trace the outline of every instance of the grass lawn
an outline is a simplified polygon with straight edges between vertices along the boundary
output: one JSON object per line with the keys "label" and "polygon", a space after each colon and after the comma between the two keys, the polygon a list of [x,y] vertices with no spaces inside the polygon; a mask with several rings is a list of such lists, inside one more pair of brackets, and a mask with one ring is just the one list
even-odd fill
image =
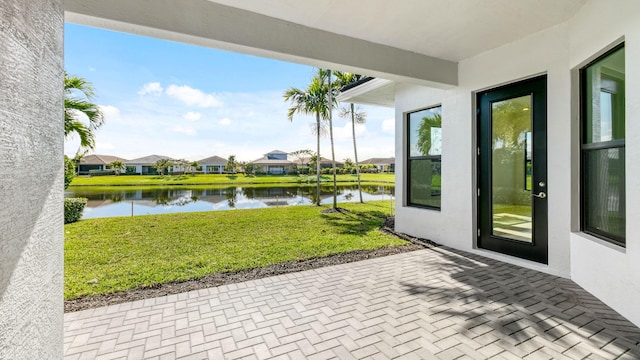
{"label": "grass lawn", "polygon": [[352,211],[343,213],[320,213],[328,207],[301,206],[233,211],[221,211],[81,220],[76,223],[65,225],[65,299],[70,299],[202,277],[208,274],[254,268],[290,261],[308,259],[343,252],[402,245],[406,242],[377,230],[391,206],[388,201],[364,203],[343,203],[339,206]]}
{"label": "grass lawn", "polygon": [[[88,185],[92,186],[103,185],[131,185],[135,186],[154,185],[181,185],[226,184],[262,184],[305,183],[315,183],[315,175],[269,175],[247,176],[240,174],[236,175],[216,174],[200,174],[195,176],[189,175],[166,176],[150,175],[142,175],[98,176],[92,177],[80,176],[73,179],[71,185],[77,186]],[[361,174],[361,181],[371,183],[394,183],[395,179],[395,174]],[[355,175],[337,175],[337,181],[343,183],[354,182],[358,181]],[[332,175],[321,175],[321,182],[332,182]]]}

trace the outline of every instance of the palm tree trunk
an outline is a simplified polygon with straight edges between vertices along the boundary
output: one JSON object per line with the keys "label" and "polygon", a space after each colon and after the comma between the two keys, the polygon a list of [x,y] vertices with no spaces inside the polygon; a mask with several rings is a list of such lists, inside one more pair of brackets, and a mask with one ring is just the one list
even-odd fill
{"label": "palm tree trunk", "polygon": [[360,179],[360,175],[358,158],[357,151],[356,141],[355,124],[355,112],[354,103],[350,103],[350,108],[352,124],[353,143],[354,147],[355,167],[356,165],[357,182],[359,195],[360,203],[363,203],[363,199]]}
{"label": "palm tree trunk", "polygon": [[331,70],[328,70],[328,105],[329,115],[328,113],[331,146],[332,160],[333,184],[333,208],[337,210],[337,190],[336,171],[336,167],[334,145],[333,131],[332,124],[332,117],[333,101],[331,83]]}
{"label": "palm tree trunk", "polygon": [[320,116],[319,112],[316,112],[316,124],[317,146],[316,175],[316,205],[320,206],[320,176],[321,168],[320,145]]}

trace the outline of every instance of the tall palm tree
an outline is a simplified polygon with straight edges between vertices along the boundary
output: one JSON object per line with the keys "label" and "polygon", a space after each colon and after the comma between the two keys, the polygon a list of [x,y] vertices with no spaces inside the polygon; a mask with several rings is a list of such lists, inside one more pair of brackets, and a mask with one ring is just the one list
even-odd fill
{"label": "tall palm tree", "polygon": [[[64,101],[65,109],[64,114],[65,118],[64,120],[65,138],[73,133],[79,134],[80,142],[80,146],[84,148],[94,149],[95,143],[94,131],[104,124],[104,117],[98,106],[93,103],[94,91],[92,85],[83,78],[69,75],[65,72],[64,83],[64,93],[65,97]],[[84,114],[88,119],[88,126],[79,119]],[[75,96],[82,93],[82,97]]]}
{"label": "tall palm tree", "polygon": [[354,151],[355,166],[356,172],[359,195],[360,202],[363,203],[362,190],[361,192],[360,170],[357,152],[356,136],[355,129],[355,124],[364,124],[366,121],[366,113],[359,107],[355,107],[354,103],[350,103],[348,107],[342,107],[339,116],[345,118],[350,118],[352,127],[352,135]]}
{"label": "tall palm tree", "polygon": [[332,90],[327,92],[327,103],[332,105],[328,107],[328,113],[326,119],[328,121],[332,158],[333,193],[333,209],[337,209],[337,186],[336,171],[335,150],[333,132],[332,112],[333,108],[337,106],[337,102],[334,95],[338,92],[341,87],[340,82],[332,82],[332,70],[328,69],[323,69],[319,68],[318,74],[321,78],[327,82],[327,88]]}
{"label": "tall palm tree", "polygon": [[328,98],[327,102],[330,104],[328,117],[330,137],[332,160],[333,189],[333,209],[337,209],[337,190],[336,167],[333,132],[332,117],[334,100],[333,97],[332,76],[332,72],[329,68],[327,71],[327,81],[328,87],[331,91],[328,91]]}
{"label": "tall palm tree", "polygon": [[[341,109],[340,116],[344,118],[351,117],[353,143],[354,147],[354,155],[359,197],[361,203],[363,203],[363,199],[360,178],[360,171],[357,152],[355,125],[358,124],[364,124],[366,121],[366,113],[359,108],[355,107],[354,103],[350,103],[350,107],[344,107]],[[336,72],[337,82],[340,88],[358,81],[362,79],[362,75],[344,72]]]}
{"label": "tall palm tree", "polygon": [[[289,121],[293,121],[293,117],[296,113],[301,114],[314,114],[316,120],[315,131],[317,139],[317,148],[316,155],[320,160],[320,138],[322,131],[322,127],[321,120],[328,119],[329,108],[327,100],[328,87],[324,81],[323,71],[319,69],[318,74],[313,77],[311,82],[305,90],[294,87],[287,89],[283,96],[285,101],[290,101],[291,105],[287,114]],[[316,172],[316,204],[320,206],[320,175],[321,174],[320,163],[318,160]]]}

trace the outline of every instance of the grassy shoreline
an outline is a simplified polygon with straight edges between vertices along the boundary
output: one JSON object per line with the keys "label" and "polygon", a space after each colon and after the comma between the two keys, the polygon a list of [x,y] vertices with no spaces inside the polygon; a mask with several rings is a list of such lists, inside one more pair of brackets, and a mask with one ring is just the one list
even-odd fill
{"label": "grassy shoreline", "polygon": [[[202,174],[194,176],[188,175],[167,176],[147,175],[128,175],[87,177],[83,176],[75,177],[70,186],[175,186],[198,185],[238,185],[261,184],[298,184],[302,185],[315,184],[316,176],[300,175],[269,175],[247,176],[240,174],[236,175],[214,174]],[[361,174],[361,182],[372,184],[391,184],[395,183],[395,174]],[[337,175],[337,182],[342,184],[349,183],[356,183],[357,179],[355,175]],[[321,175],[321,184],[332,183],[332,175]]]}
{"label": "grassy shoreline", "polygon": [[356,250],[367,250],[407,244],[406,242],[378,230],[389,210],[389,201],[364,203],[343,203],[339,205],[348,212],[323,213],[327,206],[301,206],[233,211],[187,213],[91,219],[65,225],[65,299],[72,299],[203,277],[209,274],[261,267],[291,261],[309,259]]}

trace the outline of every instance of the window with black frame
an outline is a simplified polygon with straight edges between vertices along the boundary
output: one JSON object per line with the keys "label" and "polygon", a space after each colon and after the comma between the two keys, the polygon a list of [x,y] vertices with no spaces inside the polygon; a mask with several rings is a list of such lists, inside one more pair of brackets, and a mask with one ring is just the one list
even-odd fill
{"label": "window with black frame", "polygon": [[581,155],[582,167],[581,171],[582,183],[581,196],[582,200],[581,209],[582,231],[625,247],[625,228],[626,224],[625,201],[625,48],[621,45],[581,69],[582,134]]}
{"label": "window with black frame", "polygon": [[440,209],[441,205],[441,168],[442,136],[441,131],[442,125],[441,106],[437,106],[409,113],[407,117],[407,127],[408,131],[407,138],[407,205],[412,206]]}

